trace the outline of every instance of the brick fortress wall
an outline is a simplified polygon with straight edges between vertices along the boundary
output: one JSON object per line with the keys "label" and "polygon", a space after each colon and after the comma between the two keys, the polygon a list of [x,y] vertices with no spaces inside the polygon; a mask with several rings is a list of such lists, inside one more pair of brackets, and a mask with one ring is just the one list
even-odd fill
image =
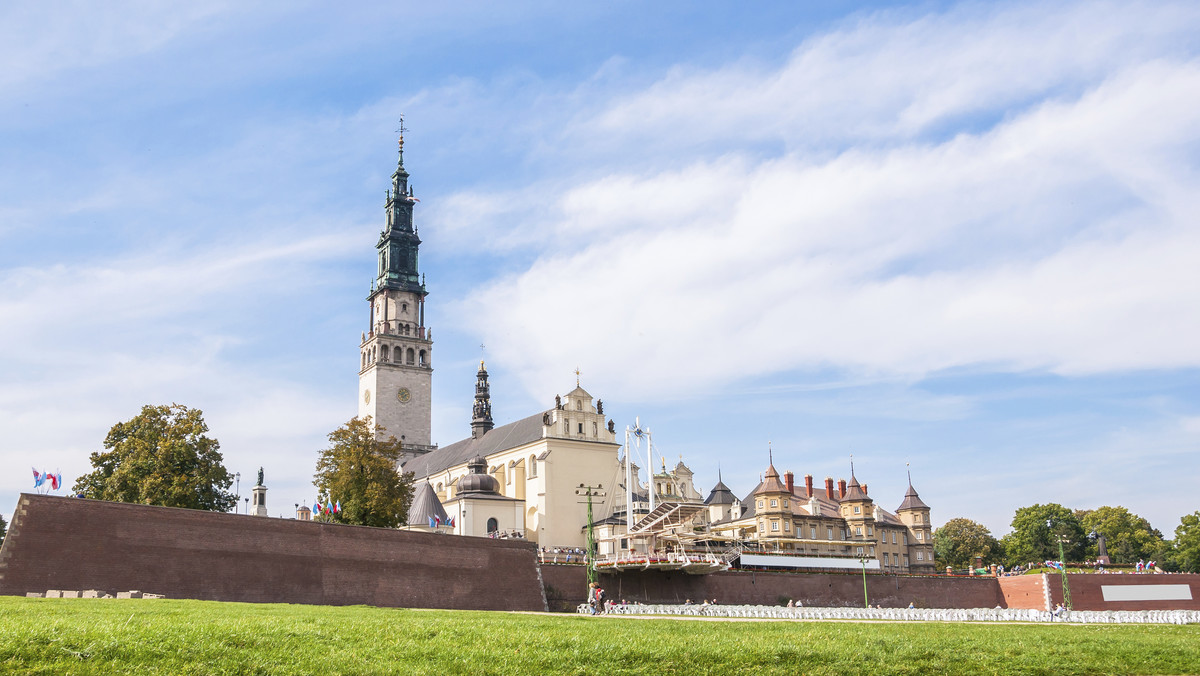
{"label": "brick fortress wall", "polygon": [[[610,599],[634,602],[677,604],[689,599],[698,604],[703,598],[725,604],[782,605],[789,599],[797,600],[806,606],[845,607],[863,605],[863,578],[859,575],[841,574],[733,571],[708,575],[690,575],[679,572],[645,571],[600,576],[600,583],[606,590]],[[918,607],[943,608],[990,608],[1004,603],[996,579],[988,577],[964,578],[880,575],[869,575],[866,579],[869,603],[886,607],[907,607],[911,602]],[[582,566],[542,565],[542,575],[551,610],[568,610],[585,600],[586,572]]]}
{"label": "brick fortress wall", "polygon": [[119,591],[136,590],[178,598],[228,601],[497,610],[545,610],[545,604],[534,545],[525,541],[450,536],[49,496],[23,494],[0,552],[0,595],[19,595],[51,589]]}

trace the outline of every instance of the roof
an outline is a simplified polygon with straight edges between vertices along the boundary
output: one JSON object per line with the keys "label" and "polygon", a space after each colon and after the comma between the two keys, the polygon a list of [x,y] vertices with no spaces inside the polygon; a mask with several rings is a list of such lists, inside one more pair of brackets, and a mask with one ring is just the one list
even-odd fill
{"label": "roof", "polygon": [[788,492],[787,487],[780,481],[778,471],[770,464],[766,472],[764,480],[758,489],[755,490],[754,494],[763,493],[784,493]]}
{"label": "roof", "polygon": [[728,487],[719,480],[703,503],[709,505],[726,505],[736,503],[736,497]]}
{"label": "roof", "polygon": [[910,483],[905,495],[904,499],[897,511],[916,509],[930,509],[919,497],[916,491]]}
{"label": "roof", "polygon": [[403,472],[412,472],[416,478],[424,478],[450,468],[464,464],[477,455],[485,458],[492,454],[508,450],[542,438],[543,434],[542,418],[545,411],[540,411],[533,415],[493,429],[478,438],[467,438],[414,458],[402,465]]}
{"label": "roof", "polygon": [[862,489],[853,474],[847,486],[846,494],[841,501],[866,501],[870,499]]}
{"label": "roof", "polygon": [[408,513],[408,524],[415,526],[429,526],[430,518],[437,517],[437,523],[447,523],[448,516],[431,485],[426,481],[418,486]]}

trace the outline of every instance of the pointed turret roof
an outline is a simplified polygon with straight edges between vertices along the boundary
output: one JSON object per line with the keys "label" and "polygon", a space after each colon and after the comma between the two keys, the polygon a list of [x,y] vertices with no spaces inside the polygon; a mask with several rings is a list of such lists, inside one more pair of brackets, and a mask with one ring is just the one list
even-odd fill
{"label": "pointed turret roof", "polygon": [[430,518],[437,518],[436,523],[445,524],[448,520],[448,516],[445,510],[429,482],[423,482],[417,487],[408,516],[408,525],[429,527]]}
{"label": "pointed turret roof", "polygon": [[870,500],[869,496],[863,491],[853,472],[851,478],[847,486],[846,493],[842,501],[863,501]]}
{"label": "pointed turret roof", "polygon": [[917,492],[911,483],[911,478],[902,504],[896,511],[913,510],[926,510],[930,508],[920,498]]}
{"label": "pointed turret roof", "polygon": [[775,493],[786,493],[787,489],[780,479],[779,475],[772,462],[768,467],[762,483],[759,488],[755,491],[755,494]]}
{"label": "pointed turret roof", "polygon": [[708,497],[705,499],[704,504],[709,505],[727,505],[736,503],[736,497],[728,487],[723,483],[719,470],[719,478],[717,483],[713,488]]}

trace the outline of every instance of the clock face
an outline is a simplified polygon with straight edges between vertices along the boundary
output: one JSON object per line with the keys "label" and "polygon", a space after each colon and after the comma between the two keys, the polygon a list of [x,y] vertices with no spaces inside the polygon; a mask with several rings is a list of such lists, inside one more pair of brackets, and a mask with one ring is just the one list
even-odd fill
{"label": "clock face", "polygon": [[397,395],[398,400],[402,403],[408,403],[411,398],[411,392],[406,388],[401,387],[398,392]]}
{"label": "clock face", "polygon": [[363,397],[364,403],[369,404],[371,400],[371,394],[369,388],[368,390],[364,390]]}

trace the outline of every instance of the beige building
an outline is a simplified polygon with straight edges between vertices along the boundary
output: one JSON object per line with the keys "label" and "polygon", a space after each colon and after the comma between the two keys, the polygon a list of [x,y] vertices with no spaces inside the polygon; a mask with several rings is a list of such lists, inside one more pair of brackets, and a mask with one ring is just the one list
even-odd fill
{"label": "beige building", "polygon": [[895,513],[879,508],[868,494],[866,484],[860,484],[852,471],[849,482],[826,477],[823,488],[814,488],[812,475],[806,475],[804,486],[795,486],[793,472],[781,476],[770,462],[762,482],[741,502],[720,481],[707,500],[710,532],[725,539],[751,545],[742,556],[742,565],[787,568],[858,568],[864,558],[868,570],[898,573],[935,572],[929,507],[921,501],[910,480],[905,498]]}
{"label": "beige building", "polygon": [[485,365],[480,362],[471,437],[412,458],[402,464],[401,470],[413,473],[417,482],[428,481],[451,517],[456,509],[469,509],[462,481],[467,480],[472,485],[470,461],[478,456],[484,462],[484,472],[495,480],[496,495],[521,503],[521,519],[514,519],[512,529],[527,539],[549,547],[583,547],[586,541],[587,502],[577,494],[581,486],[599,486],[604,496],[593,502],[593,515],[609,513],[619,477],[618,448],[612,423],[604,416],[601,403],[579,385],[564,397],[557,396],[554,407],[500,427],[493,427],[490,415],[490,389]]}

